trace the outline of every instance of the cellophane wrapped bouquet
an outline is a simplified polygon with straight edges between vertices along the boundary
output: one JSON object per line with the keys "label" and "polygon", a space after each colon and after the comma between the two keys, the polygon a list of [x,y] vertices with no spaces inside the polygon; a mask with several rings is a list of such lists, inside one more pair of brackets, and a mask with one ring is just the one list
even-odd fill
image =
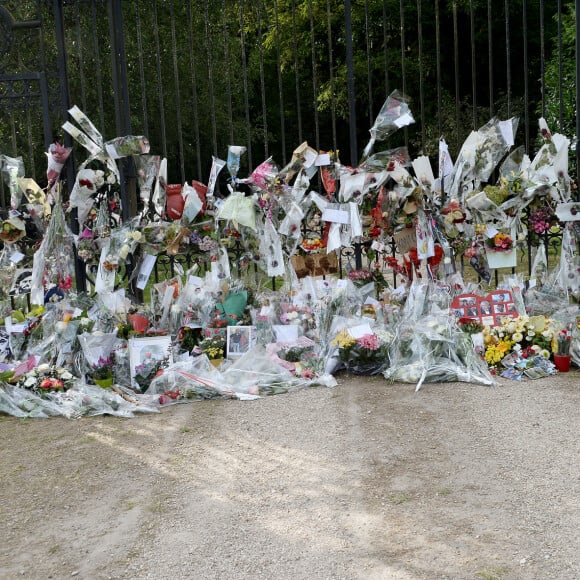
{"label": "cellophane wrapped bouquet", "polygon": [[[431,283],[414,283],[410,290],[403,317],[395,328],[395,337],[389,350],[391,366],[382,373],[388,380],[415,384],[418,391],[424,382],[465,382],[492,386],[494,380],[485,362],[476,352],[470,335],[462,331],[453,318],[449,314],[449,310],[442,309],[441,292]],[[430,300],[430,294],[434,299]]]}

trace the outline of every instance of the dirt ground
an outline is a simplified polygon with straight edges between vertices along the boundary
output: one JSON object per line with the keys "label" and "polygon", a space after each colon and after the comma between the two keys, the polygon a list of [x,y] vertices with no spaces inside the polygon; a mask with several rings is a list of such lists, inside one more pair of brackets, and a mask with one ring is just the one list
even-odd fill
{"label": "dirt ground", "polygon": [[580,370],[554,378],[520,382],[502,381],[496,388],[454,383],[424,385],[417,394],[413,385],[390,384],[382,378],[339,376],[336,388],[315,388],[253,401],[204,401],[164,408],[161,413],[133,418],[33,419],[0,418],[1,453],[0,494],[0,579],[145,579],[436,579],[580,579]]}

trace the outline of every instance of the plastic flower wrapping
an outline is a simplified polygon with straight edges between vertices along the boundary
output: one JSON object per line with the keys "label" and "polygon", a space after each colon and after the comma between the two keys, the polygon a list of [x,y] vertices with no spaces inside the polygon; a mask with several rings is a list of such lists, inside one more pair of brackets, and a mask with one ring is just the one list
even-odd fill
{"label": "plastic flower wrapping", "polygon": [[59,300],[73,288],[74,276],[74,238],[67,224],[62,206],[59,202],[54,206],[50,221],[41,244],[34,256],[32,272],[32,285],[31,300],[33,304],[42,305],[48,300]]}

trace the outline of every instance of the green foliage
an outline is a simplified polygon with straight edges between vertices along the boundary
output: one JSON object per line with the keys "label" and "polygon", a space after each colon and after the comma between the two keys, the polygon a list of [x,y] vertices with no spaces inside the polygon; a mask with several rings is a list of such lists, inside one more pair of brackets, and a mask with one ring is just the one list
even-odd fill
{"label": "green foliage", "polygon": [[[63,2],[70,103],[83,109],[107,140],[117,136],[128,122],[132,133],[148,135],[152,151],[169,158],[169,181],[207,180],[212,154],[225,159],[228,144],[246,145],[248,152],[242,159],[241,176],[271,154],[280,166],[288,161],[292,150],[303,140],[323,149],[340,149],[344,163],[357,161],[347,159],[349,109],[344,1],[336,0],[277,0],[273,2],[232,2],[228,0],[189,0],[185,2],[144,0],[121,3],[130,118],[116,116],[112,64],[122,60],[111,52],[109,12],[106,2]],[[528,2],[526,18],[527,36],[523,37],[521,3],[507,3],[511,13],[507,16],[503,4],[488,15],[488,0],[459,0],[455,2],[423,3],[388,0],[351,3],[354,82],[359,149],[368,140],[368,131],[387,95],[395,89],[406,91],[417,122],[390,138],[384,148],[408,145],[411,155],[436,155],[440,136],[445,136],[453,157],[471,130],[483,125],[491,116],[523,116],[526,73],[529,86],[529,110],[544,111],[549,126],[571,137],[575,131],[575,35],[573,2],[565,4],[562,42],[563,92],[560,100],[557,28],[552,16],[559,9],[556,0],[544,1],[546,43],[539,31],[539,5]],[[37,101],[28,108],[19,103],[13,111],[0,107],[0,153],[24,156],[27,173],[44,185],[46,138]],[[2,3],[18,20],[33,20],[39,5],[47,78],[51,101],[50,125],[55,136],[62,136],[61,126],[67,116],[59,102],[61,92],[52,1],[8,0]],[[40,38],[37,30],[11,50],[12,67],[9,72],[39,71]],[[509,88],[506,81],[506,15],[510,22],[509,47],[513,54]],[[544,105],[539,87],[541,51],[546,50]],[[529,72],[521,68],[519,54],[525,40],[529,57]],[[87,158],[86,151],[75,145],[77,163]],[[458,57],[455,52],[455,25],[458,31]],[[470,32],[472,17],[476,24],[472,39]],[[490,34],[494,38],[491,52],[488,45]],[[560,124],[559,101],[564,111]]]}
{"label": "green foliage", "polygon": [[[562,29],[560,54],[560,44],[557,37],[552,39],[553,49],[552,56],[546,61],[545,74],[544,101],[538,104],[537,113],[544,116],[552,133],[558,132],[570,137],[576,136],[576,28],[575,21],[576,15],[574,2],[569,2],[564,5],[561,21]],[[575,157],[570,158],[571,165],[575,166]],[[557,16],[553,20],[557,22]]]}

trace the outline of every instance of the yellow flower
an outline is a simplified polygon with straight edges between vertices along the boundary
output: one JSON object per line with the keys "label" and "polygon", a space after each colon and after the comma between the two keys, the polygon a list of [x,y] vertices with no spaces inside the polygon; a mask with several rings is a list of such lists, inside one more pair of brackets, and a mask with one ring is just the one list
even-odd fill
{"label": "yellow flower", "polygon": [[347,329],[340,331],[337,335],[331,342],[332,346],[337,346],[340,348],[347,348],[347,349],[351,347],[355,344],[356,340],[351,336]]}

